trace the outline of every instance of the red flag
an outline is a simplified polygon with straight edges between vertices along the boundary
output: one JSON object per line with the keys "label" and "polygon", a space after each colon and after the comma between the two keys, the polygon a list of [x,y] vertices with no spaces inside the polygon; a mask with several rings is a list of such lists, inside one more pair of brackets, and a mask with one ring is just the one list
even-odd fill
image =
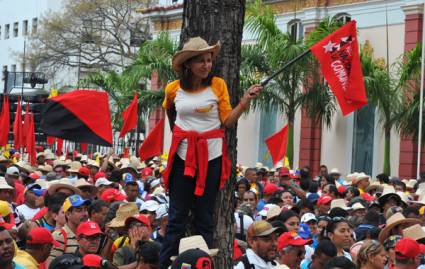
{"label": "red flag", "polygon": [[18,98],[17,109],[16,111],[14,123],[13,127],[14,139],[14,148],[18,150],[20,147],[24,145],[23,141],[22,126],[22,115],[21,100],[19,96]]}
{"label": "red flag", "polygon": [[140,147],[138,151],[139,155],[139,157],[142,161],[161,154],[163,149],[163,145],[164,125],[164,119],[161,119],[145,139],[143,143]]}
{"label": "red flag", "polygon": [[129,158],[129,149],[130,148],[126,147],[125,146],[123,154],[123,158]]}
{"label": "red flag", "polygon": [[63,144],[64,140],[59,138],[57,138],[57,145],[56,154],[57,156],[61,156],[63,153]]}
{"label": "red flag", "polygon": [[281,129],[281,130],[270,136],[266,138],[265,142],[268,148],[273,161],[273,165],[274,165],[284,158],[284,157],[286,153],[288,134],[288,124]]}
{"label": "red flag", "polygon": [[87,151],[87,143],[80,143],[81,151],[82,153],[86,153]]}
{"label": "red flag", "polygon": [[46,143],[49,145],[54,145],[54,144],[56,140],[56,138],[51,136],[47,136]]}
{"label": "red flag", "polygon": [[29,103],[27,102],[26,106],[26,110],[24,118],[23,128],[22,129],[23,147],[26,147],[27,135],[29,131],[30,119],[29,107]]}
{"label": "red flag", "polygon": [[356,30],[356,21],[351,21],[323,39],[311,47],[310,49],[320,62],[323,74],[327,81],[339,104],[344,116],[362,107],[367,104],[367,100],[359,54]]}
{"label": "red flag", "polygon": [[3,99],[3,104],[0,119],[0,127],[1,125],[0,132],[0,146],[6,146],[8,142],[8,139],[10,127],[10,120],[9,105],[9,101],[7,96],[5,95]]}
{"label": "red flag", "polygon": [[138,108],[138,96],[136,92],[132,101],[122,114],[123,119],[123,123],[121,131],[119,135],[119,138],[123,137],[126,133],[135,128],[136,128],[137,124]]}
{"label": "red flag", "polygon": [[29,128],[26,138],[26,145],[28,156],[28,161],[34,166],[36,163],[36,147],[35,140],[34,121],[34,115],[31,113],[29,116],[30,119]]}

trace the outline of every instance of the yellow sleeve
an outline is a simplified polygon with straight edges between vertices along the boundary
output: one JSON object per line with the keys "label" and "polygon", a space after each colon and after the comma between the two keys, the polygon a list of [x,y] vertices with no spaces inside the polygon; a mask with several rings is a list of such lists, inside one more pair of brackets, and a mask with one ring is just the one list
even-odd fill
{"label": "yellow sleeve", "polygon": [[218,106],[219,116],[222,123],[225,121],[232,110],[232,107],[231,107],[229,95],[226,83],[223,79],[218,77],[213,77],[211,86],[214,92],[218,98]]}
{"label": "yellow sleeve", "polygon": [[180,81],[178,80],[176,80],[166,85],[165,90],[165,97],[162,105],[164,109],[169,109],[174,102],[177,90],[180,88]]}

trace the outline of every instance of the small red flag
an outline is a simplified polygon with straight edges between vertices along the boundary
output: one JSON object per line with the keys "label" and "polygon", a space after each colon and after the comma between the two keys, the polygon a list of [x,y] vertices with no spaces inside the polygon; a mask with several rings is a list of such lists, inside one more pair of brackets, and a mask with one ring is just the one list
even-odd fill
{"label": "small red flag", "polygon": [[82,153],[86,153],[87,151],[87,143],[80,143],[81,151]]}
{"label": "small red flag", "polygon": [[13,127],[14,139],[14,147],[17,151],[24,143],[23,144],[22,123],[22,115],[21,100],[19,96],[18,98],[17,109],[16,111],[14,123]]}
{"label": "small red flag", "polygon": [[265,139],[265,142],[268,148],[273,161],[273,165],[274,165],[284,158],[284,157],[286,153],[288,134],[288,124],[281,129],[281,130],[270,136]]}
{"label": "small red flag", "polygon": [[47,136],[47,137],[46,141],[47,145],[54,145],[54,144],[56,140],[56,138],[51,136]]}
{"label": "small red flag", "polygon": [[164,119],[161,119],[145,139],[143,143],[140,147],[138,151],[140,160],[142,160],[142,161],[161,154],[163,150],[163,146],[164,124]]}
{"label": "small red flag", "polygon": [[59,138],[57,138],[57,145],[56,154],[57,156],[61,156],[63,153],[63,144],[64,140]]}
{"label": "small red flag", "polygon": [[29,107],[29,103],[27,102],[26,106],[26,110],[24,118],[23,128],[22,129],[23,147],[26,147],[27,135],[29,131],[30,119]]}
{"label": "small red flag", "polygon": [[6,146],[8,142],[8,139],[10,127],[10,120],[9,103],[8,96],[5,95],[3,98],[3,104],[0,119],[0,127],[1,125],[0,132],[0,146]]}
{"label": "small red flag", "polygon": [[29,116],[30,120],[29,125],[29,129],[26,138],[26,145],[28,156],[28,161],[34,166],[36,163],[36,148],[35,139],[34,120],[34,115],[31,113]]}
{"label": "small red flag", "polygon": [[135,128],[136,128],[137,124],[138,108],[138,96],[136,92],[132,101],[122,114],[123,119],[123,123],[121,131],[118,138],[122,138],[126,133]]}
{"label": "small red flag", "polygon": [[356,21],[351,21],[323,39],[311,47],[310,49],[320,62],[323,74],[327,81],[338,102],[344,116],[362,107],[368,103],[365,90],[357,40]]}
{"label": "small red flag", "polygon": [[123,154],[123,158],[129,158],[129,149],[130,148],[126,147],[125,146]]}

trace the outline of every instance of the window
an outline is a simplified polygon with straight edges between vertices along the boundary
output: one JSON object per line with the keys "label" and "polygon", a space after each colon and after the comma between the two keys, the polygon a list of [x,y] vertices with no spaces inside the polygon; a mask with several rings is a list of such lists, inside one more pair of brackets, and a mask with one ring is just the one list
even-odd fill
{"label": "window", "polygon": [[303,38],[303,27],[301,21],[298,19],[294,19],[288,23],[288,31],[291,36],[293,40],[297,41]]}
{"label": "window", "polygon": [[24,20],[22,26],[22,34],[23,36],[27,36],[28,32],[28,20]]}
{"label": "window", "polygon": [[11,65],[11,72],[15,73],[16,71],[16,64],[12,64],[14,65]]}
{"label": "window", "polygon": [[347,13],[338,13],[338,14],[334,16],[334,19],[344,25],[345,24],[351,21],[351,15]]}
{"label": "window", "polygon": [[5,37],[3,38],[8,39],[9,39],[10,24],[6,24],[5,27]]}
{"label": "window", "polygon": [[16,21],[13,25],[13,37],[18,37],[19,27],[19,23],[17,22]]}
{"label": "window", "polygon": [[38,23],[38,19],[37,18],[33,18],[32,21],[32,34],[36,34],[37,32]]}
{"label": "window", "polygon": [[2,31],[1,25],[0,27],[0,40],[1,38],[1,33],[2,35],[1,29]]}

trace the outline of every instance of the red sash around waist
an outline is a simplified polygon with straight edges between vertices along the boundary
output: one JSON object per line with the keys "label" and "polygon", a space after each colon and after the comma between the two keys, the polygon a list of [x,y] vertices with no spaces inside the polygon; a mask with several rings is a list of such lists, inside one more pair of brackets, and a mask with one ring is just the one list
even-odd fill
{"label": "red sash around waist", "polygon": [[193,131],[185,131],[176,125],[175,125],[173,129],[172,143],[170,148],[166,170],[164,171],[163,176],[165,188],[167,191],[169,184],[169,179],[175,155],[177,153],[178,147],[182,140],[187,139],[188,144],[184,168],[184,175],[194,178],[196,174],[196,179],[195,196],[203,196],[205,185],[208,167],[208,139],[219,138],[223,138],[222,149],[222,162],[220,182],[220,190],[224,185],[225,181],[229,178],[231,165],[227,152],[227,144],[225,140],[225,133],[223,129],[216,129],[200,133]]}

